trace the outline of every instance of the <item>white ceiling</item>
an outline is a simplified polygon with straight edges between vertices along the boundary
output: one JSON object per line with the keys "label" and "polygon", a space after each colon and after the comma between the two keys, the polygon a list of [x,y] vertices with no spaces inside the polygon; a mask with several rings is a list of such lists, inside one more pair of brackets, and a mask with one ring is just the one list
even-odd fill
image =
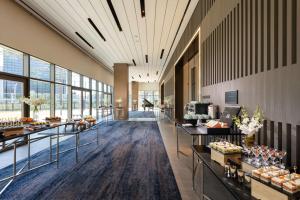
{"label": "white ceiling", "polygon": [[[119,30],[106,0],[24,0],[18,2],[24,5],[24,3],[49,22],[57,29],[76,43],[93,57],[104,64],[112,70],[113,63],[130,63],[129,76],[130,81],[150,82],[157,81],[162,71],[168,54],[170,50],[169,60],[189,20],[191,15],[195,8],[199,0],[191,0],[190,4],[187,11],[172,48],[170,49],[180,23],[189,0],[145,0],[145,17],[141,18],[140,0],[111,0],[123,30]],[[102,39],[88,21],[90,17],[107,41]],[[89,46],[74,33],[77,32],[85,38],[94,48],[94,49]],[[160,59],[161,49],[165,49],[162,60]],[[146,63],[145,56],[147,53],[149,62]],[[133,66],[132,58],[136,61],[136,66]]]}

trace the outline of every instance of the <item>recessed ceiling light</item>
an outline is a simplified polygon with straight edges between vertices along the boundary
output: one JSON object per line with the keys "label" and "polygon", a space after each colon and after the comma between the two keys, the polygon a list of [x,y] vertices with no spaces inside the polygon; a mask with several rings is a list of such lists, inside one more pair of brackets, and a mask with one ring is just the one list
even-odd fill
{"label": "recessed ceiling light", "polygon": [[75,34],[89,46],[93,49],[95,48],[88,42],[87,41],[86,39],[81,36],[78,32],[75,32]]}
{"label": "recessed ceiling light", "polygon": [[145,18],[145,1],[144,0],[140,0],[141,12],[142,19],[144,16]]}
{"label": "recessed ceiling light", "polygon": [[145,55],[146,63],[148,63],[148,55]]}
{"label": "recessed ceiling light", "polygon": [[105,41],[106,41],[105,37],[104,37],[97,27],[94,23],[91,18],[88,18],[89,23],[90,23],[101,38]]}
{"label": "recessed ceiling light", "polygon": [[164,53],[164,49],[162,49],[161,52],[160,59],[162,59]]}
{"label": "recessed ceiling light", "polygon": [[134,59],[132,59],[134,66],[136,66],[136,63]]}
{"label": "recessed ceiling light", "polygon": [[119,31],[122,31],[122,27],[121,26],[118,18],[112,3],[111,0],[107,0],[108,5],[110,9],[116,23],[118,27]]}

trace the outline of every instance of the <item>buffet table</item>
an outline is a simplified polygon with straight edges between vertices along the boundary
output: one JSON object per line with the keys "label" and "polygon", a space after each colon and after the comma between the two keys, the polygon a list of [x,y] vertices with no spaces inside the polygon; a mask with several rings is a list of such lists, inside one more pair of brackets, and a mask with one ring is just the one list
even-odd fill
{"label": "buffet table", "polygon": [[[66,122],[60,122],[58,123],[50,124],[50,127],[43,127],[39,129],[31,131],[24,129],[22,133],[6,137],[1,135],[0,142],[5,143],[8,148],[11,147],[13,148],[13,170],[12,175],[4,178],[0,180],[0,182],[9,181],[5,186],[0,192],[0,196],[4,191],[11,183],[16,177],[29,172],[35,170],[39,168],[56,162],[57,168],[59,167],[59,155],[68,151],[75,150],[76,162],[78,162],[78,155],[79,147],[88,145],[95,142],[99,145],[99,127],[101,122],[97,122],[88,128],[84,130],[74,130],[74,123]],[[40,165],[36,166],[33,169],[31,166],[31,144],[40,140],[44,139],[49,137],[49,146],[50,150],[49,161]],[[28,144],[28,153],[27,162],[17,172],[17,151],[18,143],[26,136]],[[75,135],[75,147],[62,151],[60,151],[60,143],[59,138],[65,136]],[[97,139],[85,144],[79,145],[80,133],[85,132],[90,130],[96,130],[96,138]],[[52,158],[52,140],[56,138],[56,158],[54,161]],[[68,126],[72,126],[71,130],[66,128]],[[23,171],[27,165],[28,170]],[[31,138],[35,134],[39,136],[33,137]],[[59,128],[64,127],[63,130]]]}
{"label": "buffet table", "polygon": [[179,129],[183,130],[183,134],[184,133],[191,136],[192,138],[192,145],[196,145],[195,144],[196,139],[200,137],[202,142],[202,140],[207,139],[208,136],[212,137],[213,139],[217,137],[217,138],[222,137],[230,137],[229,140],[237,144],[241,144],[241,142],[243,134],[234,132],[230,132],[228,133],[224,131],[223,132],[221,127],[218,131],[217,129],[213,132],[208,131],[208,129],[204,124],[200,124],[200,125],[195,127],[187,124],[185,122],[181,121],[176,121],[175,124],[176,128],[177,146],[177,155],[178,157],[180,152],[179,147],[179,133],[178,129]]}
{"label": "buffet table", "polygon": [[[200,181],[199,187],[200,186],[199,190],[200,199],[204,198],[213,199],[231,200],[234,199],[244,200],[255,199],[251,195],[250,189],[243,185],[239,183],[235,180],[224,176],[225,172],[224,168],[213,160],[211,160],[210,149],[201,145],[192,145],[193,155],[193,166],[192,170],[193,172],[192,176],[193,186],[195,190],[195,172],[198,170],[200,174],[198,179],[196,179]],[[195,154],[200,161],[200,162],[195,165],[194,156]]]}

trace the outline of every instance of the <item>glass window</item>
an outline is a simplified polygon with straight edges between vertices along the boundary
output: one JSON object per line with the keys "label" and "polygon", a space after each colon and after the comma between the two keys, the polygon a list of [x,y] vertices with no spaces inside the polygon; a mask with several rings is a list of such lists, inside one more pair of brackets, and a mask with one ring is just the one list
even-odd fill
{"label": "glass window", "polygon": [[30,56],[30,77],[36,78],[44,80],[46,80],[50,81],[50,63],[47,62],[37,58]]}
{"label": "glass window", "polygon": [[72,86],[80,87],[80,74],[73,72],[72,73]]}
{"label": "glass window", "polygon": [[96,91],[92,91],[92,116],[96,118],[97,116],[97,92]]}
{"label": "glass window", "polygon": [[111,93],[111,86],[108,85],[107,88],[107,92],[110,93]]}
{"label": "glass window", "polygon": [[1,45],[0,46],[0,71],[13,74],[22,75],[23,75],[23,53]]}
{"label": "glass window", "polygon": [[81,103],[82,102],[81,95],[81,91],[79,90],[72,90],[72,118],[76,119],[77,118],[81,118],[81,106],[82,108]]}
{"label": "glass window", "polygon": [[89,80],[91,79],[87,78],[89,77],[83,76],[83,87],[89,89],[90,88],[90,84]]}
{"label": "glass window", "polygon": [[[99,106],[103,106],[103,93],[102,92],[98,92],[98,97],[99,95],[98,100],[98,104]],[[104,110],[102,109],[100,109],[98,115],[98,116],[100,119],[103,115],[102,111]]]}
{"label": "glass window", "polygon": [[4,117],[7,118],[13,118],[18,117],[16,118],[22,117],[22,108],[23,104],[21,103],[19,99],[24,95],[23,92],[23,84],[24,83],[15,81],[5,80],[0,79],[0,112],[1,114],[0,118]]}
{"label": "glass window", "polygon": [[103,91],[106,92],[107,92],[107,85],[105,84],[103,84]]}
{"label": "glass window", "polygon": [[[46,117],[50,117],[50,83],[48,82],[34,80],[30,80],[30,97],[33,98],[42,98],[46,99],[46,104],[42,105],[39,109],[39,120],[45,119]],[[33,112],[32,114],[33,108],[31,108],[30,115],[31,116],[33,116]]]}
{"label": "glass window", "polygon": [[55,69],[55,82],[65,84],[69,83],[68,82],[68,70],[60,67],[58,66],[56,66]]}
{"label": "glass window", "polygon": [[88,91],[83,91],[83,116],[86,116],[91,114],[90,111],[90,92]]}
{"label": "glass window", "polygon": [[92,79],[92,90],[97,90],[97,84],[96,80]]}
{"label": "glass window", "polygon": [[67,119],[68,117],[68,86],[59,84],[56,84],[55,87],[55,116],[58,116],[62,118],[63,119]]}
{"label": "glass window", "polygon": [[98,82],[98,89],[99,91],[103,91],[103,86],[102,82]]}

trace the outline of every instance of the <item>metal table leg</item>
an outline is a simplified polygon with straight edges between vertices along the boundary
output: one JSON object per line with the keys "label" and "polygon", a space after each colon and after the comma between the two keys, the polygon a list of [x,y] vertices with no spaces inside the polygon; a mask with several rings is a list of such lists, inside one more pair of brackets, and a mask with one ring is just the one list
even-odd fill
{"label": "metal table leg", "polygon": [[17,144],[18,143],[14,142],[14,153],[13,168],[13,175],[15,178],[16,174],[16,155],[17,157],[16,152],[17,148]]}
{"label": "metal table leg", "polygon": [[49,158],[50,162],[52,162],[52,136],[49,137],[50,141],[49,140],[50,144],[49,142],[50,153]]}
{"label": "metal table leg", "polygon": [[99,133],[100,125],[97,125],[97,130],[96,128],[97,133],[96,131],[97,137],[97,145],[99,145]]}
{"label": "metal table leg", "polygon": [[78,163],[78,153],[79,139],[79,133],[76,133],[75,138],[76,142],[75,140],[75,149],[76,163]]}
{"label": "metal table leg", "polygon": [[57,168],[59,168],[59,126],[57,129],[57,145],[56,152],[57,150],[56,155]]}
{"label": "metal table leg", "polygon": [[29,134],[28,136],[28,140],[27,138],[28,142],[28,169],[32,168],[31,167],[31,139]]}
{"label": "metal table leg", "polygon": [[194,151],[193,149],[192,162],[192,189],[195,190],[195,182],[194,184],[195,180],[195,171],[194,167],[195,169],[194,164]]}

